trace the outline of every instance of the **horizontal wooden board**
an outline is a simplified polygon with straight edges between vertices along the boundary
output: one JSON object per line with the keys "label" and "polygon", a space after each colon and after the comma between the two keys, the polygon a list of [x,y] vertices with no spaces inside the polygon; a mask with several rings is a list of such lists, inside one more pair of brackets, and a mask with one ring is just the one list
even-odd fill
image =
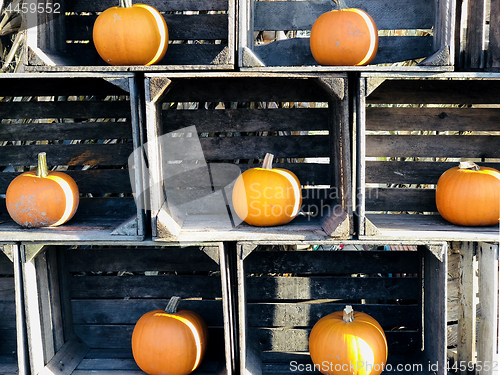
{"label": "horizontal wooden board", "polygon": [[[228,27],[228,18],[227,14],[197,14],[193,15],[177,14],[165,14],[163,16],[167,25],[169,41],[180,40],[227,40],[229,32]],[[92,41],[93,26],[97,17],[96,15],[83,16],[79,15],[65,17],[66,35],[66,40]]]}
{"label": "horizontal wooden board", "polygon": [[[117,122],[113,121],[101,122],[57,122],[46,123],[14,123],[8,124],[4,123],[0,124],[0,141],[12,141],[67,140],[86,140],[109,139],[128,139],[132,138],[132,128],[130,122]],[[63,116],[68,116],[81,117],[78,115],[74,115],[68,112],[64,112]],[[25,117],[25,113],[21,111],[21,116]],[[124,116],[130,118],[130,112]]]}
{"label": "horizontal wooden board", "polygon": [[[0,340],[0,360],[2,359],[2,355],[15,355],[17,350],[17,346],[16,329],[8,329],[0,328],[0,337],[2,337],[2,340]],[[0,361],[0,371],[2,371],[2,364]]]}
{"label": "horizontal wooden board", "polygon": [[366,211],[376,211],[429,212],[437,212],[437,209],[435,201],[435,189],[399,188],[382,188],[376,189],[369,188],[365,190],[366,202]]}
{"label": "horizontal wooden board", "polygon": [[5,119],[47,119],[51,118],[55,119],[64,118],[82,118],[86,119],[91,118],[130,118],[130,103],[126,101],[33,101],[28,102],[0,102],[0,118]]}
{"label": "horizontal wooden board", "polygon": [[245,272],[250,273],[283,273],[324,275],[358,273],[380,273],[384,274],[393,272],[404,273],[418,273],[420,269],[419,263],[420,256],[418,252],[397,252],[375,251],[369,252],[347,251],[336,252],[324,251],[296,251],[292,252],[272,251],[253,251],[245,260]]}
{"label": "horizontal wooden board", "polygon": [[78,144],[58,144],[36,145],[6,146],[1,148],[0,157],[0,166],[6,166],[10,165],[17,166],[25,166],[36,165],[37,155],[41,152],[46,152],[47,156],[47,162],[49,166],[59,165],[76,166],[88,165],[117,166],[128,165],[128,158],[133,151],[133,147],[132,143],[103,144],[97,143],[88,144],[80,143]]}
{"label": "horizontal wooden board", "polygon": [[72,297],[75,299],[97,298],[170,298],[173,294],[183,298],[191,298],[195,297],[204,298],[221,298],[222,294],[220,276],[176,275],[169,275],[149,276],[135,275],[133,276],[128,275],[124,276],[76,276],[71,278]]}
{"label": "horizontal wooden board", "polygon": [[14,272],[13,262],[1,251],[1,246],[0,248],[0,275],[7,275],[12,276]]}
{"label": "horizontal wooden board", "polygon": [[156,248],[141,247],[137,249],[129,248],[111,248],[81,249],[67,252],[68,266],[70,272],[86,272],[96,270],[103,272],[112,272],[121,271],[140,272],[156,270],[157,271],[168,271],[182,273],[192,273],[197,271],[212,272],[219,271],[219,265],[214,261],[199,247],[178,247]]}
{"label": "horizontal wooden board", "polygon": [[[435,24],[434,12],[435,0],[374,0],[370,1],[362,0],[354,0],[349,2],[349,7],[361,9],[367,12],[373,19],[379,30],[420,29],[431,29]],[[284,1],[278,2],[254,1],[254,30],[310,30],[317,17],[336,8],[333,1]]]}
{"label": "horizontal wooden board", "polygon": [[253,102],[257,101],[272,102],[325,102],[329,100],[328,94],[320,88],[318,81],[315,79],[299,79],[267,78],[248,77],[244,78],[227,78],[221,79],[211,78],[178,80],[162,101],[167,102]]}
{"label": "horizontal wooden board", "polygon": [[[249,327],[312,327],[318,320],[327,315],[336,311],[342,311],[346,303],[329,302],[313,303],[305,302],[303,303],[248,303],[246,307],[247,311],[247,323]],[[408,328],[416,328],[420,327],[421,321],[421,311],[417,305],[352,304],[350,303],[355,311],[367,313],[379,322],[383,328],[390,329],[400,326],[404,326]]]}
{"label": "horizontal wooden board", "polygon": [[[148,299],[110,300],[112,299],[76,300],[72,300],[73,319],[73,323],[78,325],[97,324],[135,324],[144,313],[157,309],[165,309],[168,302],[168,298],[162,299]],[[178,308],[197,312],[202,315],[208,326],[223,326],[223,321],[222,300],[182,300]]]}
{"label": "horizontal wooden board", "polygon": [[162,118],[163,132],[166,133],[183,128],[191,124],[196,126],[196,130],[200,133],[221,132],[262,132],[285,131],[315,131],[328,130],[332,127],[329,121],[329,112],[331,111],[326,108],[296,108],[290,109],[286,108],[276,109],[241,109],[209,110],[166,110],[162,111]]}
{"label": "horizontal wooden board", "polygon": [[[254,46],[255,54],[268,66],[297,66],[306,65],[311,66],[318,65],[312,55],[310,49],[309,38],[295,38],[276,41],[271,43]],[[432,41],[432,37],[426,36],[422,37],[408,36],[392,37],[379,37],[379,46],[376,56],[371,64],[376,64],[391,63],[420,58],[429,56],[434,52]]]}
{"label": "horizontal wooden board", "polygon": [[[148,4],[161,12],[170,11],[223,11],[228,9],[229,0],[210,0],[206,1],[198,0],[149,0]],[[73,0],[71,1],[65,1],[64,4],[66,12],[101,12],[112,6],[116,6],[116,2],[112,0]]]}
{"label": "horizontal wooden board", "polygon": [[500,157],[500,136],[462,135],[464,136],[452,135],[429,135],[425,136],[413,135],[372,135],[366,137],[366,157],[441,157],[464,158],[496,158]]}
{"label": "horizontal wooden board", "polygon": [[0,280],[0,301],[6,301],[13,302],[15,299],[15,292],[14,281],[12,277],[1,277]]}
{"label": "horizontal wooden board", "polygon": [[383,299],[418,299],[421,288],[421,284],[418,278],[369,277],[297,277],[247,277],[246,284],[247,299],[249,302],[257,300],[263,301],[280,300],[304,300],[329,298],[344,299],[374,298]]}
{"label": "horizontal wooden board", "polygon": [[2,329],[15,330],[16,328],[16,310],[15,301],[6,301],[0,300],[0,316],[2,316]]}
{"label": "horizontal wooden board", "polygon": [[450,80],[430,79],[424,80],[408,79],[404,80],[392,79],[388,79],[376,88],[366,99],[367,104],[496,104],[500,103],[500,80]]}
{"label": "horizontal wooden board", "polygon": [[371,131],[431,131],[435,132],[454,131],[499,131],[498,123],[500,122],[500,108],[463,108],[441,107],[366,107],[366,130]]}

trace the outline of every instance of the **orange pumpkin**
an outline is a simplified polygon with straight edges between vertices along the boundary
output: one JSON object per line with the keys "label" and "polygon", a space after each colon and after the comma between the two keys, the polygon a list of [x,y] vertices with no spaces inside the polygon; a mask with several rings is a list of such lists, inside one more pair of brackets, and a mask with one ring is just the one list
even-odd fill
{"label": "orange pumpkin", "polygon": [[333,0],[337,5],[337,9],[328,12],[323,14],[314,22],[310,35],[310,47],[312,55],[318,64],[336,66],[341,65],[345,66],[366,65],[370,63],[375,57],[378,49],[378,31],[375,23],[369,14],[362,10],[354,8],[347,8],[344,0]]}
{"label": "orange pumpkin", "polygon": [[494,168],[480,167],[472,162],[461,162],[459,166],[449,169],[442,174],[438,181],[436,188],[436,203],[438,211],[444,219],[454,224],[464,226],[484,226],[497,225],[500,221],[500,172]]}
{"label": "orange pumpkin", "polygon": [[207,343],[208,333],[207,326],[201,316],[194,312],[187,310],[177,310],[180,298],[172,296],[165,310],[154,310],[146,313],[139,319],[134,328],[132,336],[132,348],[133,356],[138,366],[149,375],[188,375],[197,368],[203,359]]}
{"label": "orange pumpkin", "polygon": [[55,171],[48,171],[45,152],[38,155],[38,166],[37,171],[26,172],[18,176],[10,183],[6,193],[6,204],[8,212],[12,219],[21,226],[28,227],[37,227],[58,226],[66,222],[72,218],[76,211],[79,203],[79,194],[78,187],[74,180],[68,175],[64,173]]}
{"label": "orange pumpkin", "polygon": [[384,369],[387,359],[388,350],[386,337],[382,328],[376,320],[367,314],[353,311],[351,306],[347,306],[344,310],[330,314],[322,318],[314,325],[309,338],[309,349],[311,358],[313,362],[324,375],[379,375]]}
{"label": "orange pumpkin", "polygon": [[93,30],[93,40],[97,51],[103,60],[112,65],[151,65],[161,60],[165,55],[168,45],[168,28],[162,15],[153,7],[143,4],[132,4],[132,0],[120,0],[120,5],[107,9],[99,15],[95,22]]}
{"label": "orange pumpkin", "polygon": [[262,168],[253,168],[245,171],[238,177],[233,188],[232,199],[234,210],[240,219],[251,225],[258,226],[272,226],[285,224],[294,219],[297,215],[301,206],[302,199],[301,194],[301,186],[297,177],[291,172],[284,169],[272,168],[273,154],[266,154]]}

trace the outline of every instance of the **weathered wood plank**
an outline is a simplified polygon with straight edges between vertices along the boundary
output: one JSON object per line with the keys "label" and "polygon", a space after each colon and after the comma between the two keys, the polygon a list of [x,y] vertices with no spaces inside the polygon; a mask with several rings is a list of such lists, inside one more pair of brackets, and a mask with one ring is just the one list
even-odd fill
{"label": "weathered wood plank", "polygon": [[489,35],[488,48],[486,52],[486,67],[489,68],[498,69],[500,65],[500,4],[498,1],[491,1],[489,5],[490,5],[490,10],[489,15],[490,17],[488,27],[489,25]]}
{"label": "weathered wood plank", "polygon": [[12,277],[3,277],[1,278],[0,279],[0,300],[5,302],[8,301],[12,302],[15,300],[14,281]]}
{"label": "weathered wood plank", "polygon": [[440,157],[473,158],[496,158],[500,157],[500,150],[498,146],[500,141],[500,136],[495,136],[491,135],[487,136],[450,136],[438,135],[434,136],[402,135],[389,136],[383,135],[373,135],[367,137],[366,144],[366,157]]}
{"label": "weathered wood plank", "polygon": [[366,198],[366,211],[398,211],[411,212],[415,211],[420,212],[437,212],[437,209],[435,201],[435,189],[380,188],[378,189],[374,188],[365,190]]}
{"label": "weathered wood plank", "polygon": [[13,276],[14,272],[13,265],[12,261],[1,251],[1,246],[0,249],[0,275],[6,275]]}
{"label": "weathered wood plank", "polygon": [[472,1],[468,2],[467,17],[467,26],[465,44],[465,48],[463,52],[463,67],[466,69],[480,69],[484,68],[484,56],[485,42],[484,38],[486,25],[486,8],[484,0],[480,0],[478,1]]}
{"label": "weathered wood plank", "polygon": [[303,251],[291,252],[269,251],[255,251],[246,258],[246,268],[248,272],[257,273],[283,273],[306,274],[312,273],[316,275],[323,274],[329,275],[336,274],[363,273],[417,273],[421,270],[418,265],[419,257],[416,252],[398,252],[374,251],[369,253],[350,251],[335,252],[321,251]]}
{"label": "weathered wood plank", "polygon": [[[217,10],[222,11],[228,9],[228,0],[210,0],[206,1],[196,0],[152,0],[147,3],[161,12],[170,11],[215,11]],[[73,0],[65,4],[67,12],[101,12],[108,8],[116,5],[114,1],[110,0]]]}

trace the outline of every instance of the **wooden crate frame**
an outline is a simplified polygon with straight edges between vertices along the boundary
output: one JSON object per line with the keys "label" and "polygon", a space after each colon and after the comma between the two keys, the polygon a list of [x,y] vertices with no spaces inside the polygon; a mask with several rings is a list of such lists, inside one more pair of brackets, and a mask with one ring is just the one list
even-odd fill
{"label": "wooden crate frame", "polygon": [[206,321],[209,328],[209,345],[204,359],[199,368],[192,374],[233,374],[235,363],[233,322],[227,265],[228,259],[221,243],[194,244],[185,247],[173,246],[156,247],[150,242],[139,246],[74,246],[22,245],[25,306],[28,329],[28,338],[31,375],[49,373],[54,375],[87,373],[124,374],[144,374],[138,367],[133,359],[130,341],[135,322],[146,312],[164,307],[173,294],[182,297],[180,307],[198,312]]}
{"label": "wooden crate frame", "polygon": [[[16,224],[7,213],[4,195],[0,200],[0,235],[4,241],[62,240],[138,240],[144,238],[146,229],[146,213],[144,204],[136,204],[132,195],[131,174],[136,191],[141,191],[144,179],[139,160],[134,163],[137,167],[132,171],[128,169],[128,159],[130,154],[143,143],[143,135],[141,115],[142,101],[136,79],[132,73],[110,73],[94,74],[80,73],[68,74],[54,73],[50,75],[28,74],[1,74],[0,79],[1,84],[0,97],[10,97],[9,101],[2,101],[0,117],[5,120],[0,125],[0,139],[9,144],[1,148],[0,164],[4,167],[36,165],[37,153],[46,151],[49,167],[62,166],[63,170],[75,179],[81,194],[79,207],[73,219],[58,228],[39,228],[25,229]],[[20,172],[0,172],[0,194],[5,194],[9,184]],[[37,119],[35,125],[25,119]],[[23,144],[15,143],[23,140]]]}
{"label": "wooden crate frame", "polygon": [[[261,76],[257,74],[226,73],[200,77],[196,75],[146,74],[147,127],[148,141],[147,149],[150,174],[152,233],[153,239],[167,241],[231,241],[249,239],[322,239],[331,237],[348,238],[352,235],[352,205],[350,165],[350,143],[347,80],[345,75],[319,76]],[[258,137],[216,137],[200,138],[200,156],[196,157],[191,153],[180,158],[206,159],[212,171],[220,163],[234,163],[236,159],[262,159],[266,152],[274,152],[276,158],[326,157],[336,162],[328,164],[279,162],[276,166],[291,169],[304,184],[309,181],[312,186],[327,185],[331,187],[316,190],[329,198],[332,190],[338,200],[331,201],[323,198],[309,200],[309,207],[325,208],[323,217],[317,214],[295,219],[288,225],[264,228],[253,227],[244,223],[234,226],[234,221],[229,220],[227,203],[231,201],[230,192],[225,191],[224,203],[218,206],[194,207],[195,215],[178,218],[169,205],[169,188],[177,189],[164,174],[165,166],[169,161],[160,137],[191,124],[197,124],[196,133],[223,132],[240,132],[328,130],[328,135],[316,136]],[[277,110],[241,109],[184,111],[166,110],[170,102],[202,102],[214,102],[233,103],[265,101],[270,102],[328,102],[328,109],[285,109]],[[212,181],[212,189],[219,189],[217,194],[234,180]],[[241,170],[260,165],[238,163]],[[198,183],[194,181],[182,181],[183,187]]]}
{"label": "wooden crate frame", "polygon": [[[308,337],[311,328],[321,317],[341,309],[347,304],[352,304],[355,309],[369,313],[380,322],[385,330],[389,348],[388,362],[395,373],[406,373],[397,371],[397,364],[411,365],[413,374],[446,374],[446,317],[447,247],[445,243],[413,246],[419,251],[327,251],[334,242],[264,242],[238,242],[238,286],[240,353],[240,373],[262,375],[276,373],[284,374],[309,373],[307,369],[292,371],[292,364],[312,364],[308,352]],[[286,247],[291,245],[318,245],[327,250],[309,251],[295,251]],[[387,331],[387,327],[399,326],[407,324],[414,330],[404,331]],[[400,297],[408,303],[391,304],[389,300]],[[418,274],[418,277],[404,277],[403,273]],[[437,369],[429,370],[429,364],[439,364]],[[371,245],[358,240],[357,245]]]}
{"label": "wooden crate frame", "polygon": [[[35,6],[45,9],[51,4],[60,4],[61,16],[57,17],[54,13],[45,12],[41,13],[24,12],[24,22],[26,29],[25,55],[24,64],[26,70],[39,71],[137,71],[194,70],[224,70],[233,69],[235,64],[235,0],[216,0],[201,2],[192,1],[188,2],[175,0],[167,1],[153,0],[146,2],[162,13],[169,29],[170,42],[165,57],[154,66],[110,66],[99,57],[92,41],[92,31],[96,13],[119,4],[113,0],[86,1],[44,0],[27,0],[28,10]],[[72,11],[72,15],[63,14]]]}
{"label": "wooden crate frame", "polygon": [[[406,71],[453,70],[455,47],[454,35],[455,31],[455,2],[447,0],[411,1],[404,0],[400,1],[389,0],[376,1],[356,0],[348,1],[347,6],[365,10],[372,16],[379,30],[424,29],[434,29],[434,36],[397,36],[397,31],[391,36],[380,36],[377,56],[372,64],[364,67],[345,67],[319,66],[311,55],[308,37],[283,38],[283,31],[309,31],[318,16],[335,8],[332,1],[286,1],[276,2],[239,0],[239,18],[238,63],[242,69],[290,71],[370,71],[374,70],[391,71]],[[276,40],[269,43],[257,44],[256,37],[262,31],[276,31]],[[396,63],[421,58],[426,58],[417,66]]]}
{"label": "wooden crate frame", "polygon": [[[441,218],[435,205],[435,185],[444,171],[458,164],[458,160],[476,160],[479,164],[500,168],[498,162],[500,141],[498,136],[480,132],[496,131],[498,127],[493,116],[499,103],[500,76],[488,74],[449,73],[424,77],[415,75],[397,76],[363,73],[360,80],[357,104],[357,184],[358,188],[356,209],[358,224],[357,229],[360,238],[396,239],[403,238],[407,240],[428,239],[455,241],[499,241],[499,226],[485,227],[464,227],[452,225]],[[412,131],[430,132],[434,135],[412,134]],[[459,133],[474,130],[475,135]],[[372,132],[384,130],[385,134]],[[406,104],[417,105],[412,108]]]}

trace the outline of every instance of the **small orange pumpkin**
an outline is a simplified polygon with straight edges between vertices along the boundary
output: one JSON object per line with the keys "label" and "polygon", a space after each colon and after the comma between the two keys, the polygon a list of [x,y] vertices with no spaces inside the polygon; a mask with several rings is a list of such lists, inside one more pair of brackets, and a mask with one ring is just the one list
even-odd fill
{"label": "small orange pumpkin", "polygon": [[180,297],[172,297],[165,310],[155,310],[145,313],[137,322],[132,333],[132,350],[134,359],[139,367],[149,375],[187,375],[194,371],[202,361],[206,349],[208,334],[207,325],[198,313],[187,310],[177,310],[179,305]]}
{"label": "small orange pumpkin", "polygon": [[387,359],[388,352],[386,336],[380,324],[373,318],[367,314],[353,311],[352,306],[347,305],[345,309],[328,315],[322,318],[314,325],[309,338],[309,350],[312,361],[324,375],[379,375],[384,369]]}
{"label": "small orange pumpkin", "polygon": [[64,173],[55,171],[48,171],[45,152],[38,154],[38,166],[37,171],[26,172],[18,176],[10,183],[6,193],[6,204],[8,212],[12,219],[21,226],[28,227],[37,227],[58,226],[66,222],[72,218],[76,211],[79,203],[79,192],[78,187],[74,180],[68,175]]}
{"label": "small orange pumpkin", "polygon": [[321,65],[344,66],[367,65],[375,58],[378,48],[378,31],[375,23],[369,14],[362,10],[354,8],[348,8],[344,0],[333,0],[337,5],[337,9],[325,13],[318,17],[312,27],[310,34],[310,48],[313,56],[317,63]]}
{"label": "small orange pumpkin", "polygon": [[436,205],[439,213],[446,220],[454,224],[464,226],[484,226],[497,225],[500,221],[500,171],[493,168],[485,167],[480,167],[472,162],[469,161],[465,162],[461,162],[459,166],[451,168],[444,172],[438,180],[436,188]]}
{"label": "small orange pumpkin", "polygon": [[238,177],[233,188],[232,199],[234,210],[240,219],[251,225],[258,226],[272,226],[285,224],[294,219],[297,215],[301,206],[302,200],[300,183],[296,175],[286,169],[272,168],[273,155],[268,153],[265,157],[263,163],[262,168],[253,168],[245,171]]}
{"label": "small orange pumpkin", "polygon": [[132,4],[132,0],[120,0],[119,6],[108,8],[97,17],[93,30],[93,40],[97,51],[103,60],[112,65],[151,65],[161,60],[165,55],[168,45],[168,28],[162,15],[153,7],[143,4]]}

